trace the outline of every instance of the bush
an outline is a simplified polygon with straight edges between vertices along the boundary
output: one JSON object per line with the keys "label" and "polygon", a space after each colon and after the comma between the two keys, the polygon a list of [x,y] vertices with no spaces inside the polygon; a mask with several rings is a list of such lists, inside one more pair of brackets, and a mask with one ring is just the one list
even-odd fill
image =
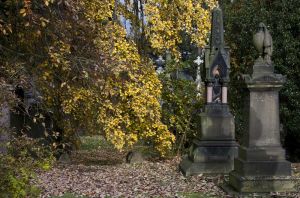
{"label": "bush", "polygon": [[6,198],[38,197],[40,191],[36,186],[32,185],[31,181],[34,177],[34,170],[38,169],[42,169],[47,170],[51,167],[53,160],[50,150],[43,147],[39,144],[38,140],[34,140],[25,136],[19,137],[11,137],[11,139],[6,145],[7,153],[0,153],[0,196]]}
{"label": "bush", "polygon": [[166,66],[166,69],[164,73],[160,74],[160,78],[162,82],[163,86],[162,99],[162,110],[163,122],[168,126],[169,130],[173,132],[176,137],[176,143],[174,144],[174,148],[178,153],[183,152],[185,148],[189,147],[193,139],[201,135],[199,130],[200,126],[199,118],[200,108],[203,106],[204,102],[203,98],[197,97],[196,84],[193,80],[189,80],[184,78],[183,71],[194,70],[187,61],[181,62],[169,61]]}

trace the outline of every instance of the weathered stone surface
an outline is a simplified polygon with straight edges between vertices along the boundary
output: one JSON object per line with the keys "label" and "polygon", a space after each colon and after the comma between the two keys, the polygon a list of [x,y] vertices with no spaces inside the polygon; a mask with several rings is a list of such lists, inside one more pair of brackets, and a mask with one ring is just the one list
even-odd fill
{"label": "weathered stone surface", "polygon": [[229,81],[230,58],[229,53],[229,47],[226,46],[224,40],[224,36],[223,17],[222,10],[217,7],[213,9],[212,16],[212,22],[210,42],[209,46],[205,47],[205,62],[206,78],[206,82],[213,82],[215,78],[216,74],[215,75],[214,71],[217,67],[219,71],[218,77],[219,76],[222,81]]}
{"label": "weathered stone surface", "polygon": [[264,92],[253,90],[251,90],[250,95],[250,110],[249,131],[248,146],[280,146],[279,121],[279,110],[278,91],[270,91]]}
{"label": "weathered stone surface", "polygon": [[238,146],[233,140],[232,142],[228,141],[195,141],[192,148],[191,149],[189,156],[191,160],[197,163],[212,161],[222,162],[223,161],[233,160],[236,155],[237,157],[237,146]]}
{"label": "weathered stone surface", "polygon": [[285,151],[281,146],[277,146],[257,147],[253,147],[249,148],[249,147],[240,146],[239,149],[239,158],[246,161],[254,161],[252,160],[259,161],[266,161],[264,160],[272,161],[285,160]]}
{"label": "weathered stone surface", "polygon": [[213,105],[206,105],[206,112],[201,114],[201,131],[202,135],[200,140],[194,140],[188,156],[184,158],[180,164],[180,169],[184,175],[188,176],[203,173],[229,173],[233,169],[234,161],[234,157],[236,157],[238,152],[238,145],[235,141],[234,126],[234,117],[230,114],[228,106],[223,104],[215,104]]}
{"label": "weathered stone surface", "polygon": [[8,104],[4,104],[0,105],[0,127],[3,128],[9,128],[10,126],[10,110]]}
{"label": "weathered stone surface", "polygon": [[[213,110],[218,112],[212,112],[211,108],[208,108],[208,110],[200,115],[201,119],[201,140],[205,141],[206,140],[234,140],[235,136],[234,131],[235,131],[234,120],[233,116],[229,112],[228,110],[223,111],[218,109]],[[211,105],[214,106],[226,106],[228,105],[217,104],[215,105]]]}
{"label": "weathered stone surface", "polygon": [[[279,192],[294,191],[294,183],[292,179],[291,163],[285,160],[285,152],[281,146],[280,141],[279,98],[278,93],[285,81],[285,77],[279,74],[275,74],[273,66],[271,64],[271,54],[266,52],[268,46],[262,45],[261,54],[265,56],[263,60],[261,56],[257,59],[253,68],[253,75],[245,75],[245,82],[250,93],[249,97],[246,101],[247,115],[248,128],[244,133],[243,143],[239,150],[239,155],[234,164],[234,170],[229,173],[229,185],[239,192],[242,193],[265,192]],[[257,45],[262,41],[257,41]],[[257,40],[259,35],[257,35]]]}
{"label": "weathered stone surface", "polygon": [[7,148],[6,150],[5,144],[9,141],[9,137],[7,133],[3,131],[0,133],[0,153],[7,153]]}
{"label": "weathered stone surface", "polygon": [[265,24],[261,22],[258,26],[258,31],[253,35],[253,39],[254,45],[258,51],[259,53],[259,58],[263,58],[264,62],[268,65],[272,65],[271,58],[273,50],[273,44],[272,37],[270,33]]}
{"label": "weathered stone surface", "polygon": [[141,152],[137,151],[132,151],[128,152],[128,153],[126,157],[126,162],[129,163],[141,163],[145,160],[143,154]]}
{"label": "weathered stone surface", "polygon": [[68,153],[64,153],[60,155],[62,156],[59,157],[59,162],[62,163],[70,163],[71,162],[70,155]]}
{"label": "weathered stone surface", "polygon": [[10,110],[8,104],[4,104],[0,105],[0,139],[0,153],[6,153],[6,150],[5,145],[9,139],[9,136],[7,132],[9,130],[10,124]]}
{"label": "weathered stone surface", "polygon": [[236,190],[242,193],[261,192],[273,192],[294,191],[294,184],[291,178],[291,163],[285,160],[285,152],[280,143],[279,120],[279,105],[278,92],[283,83],[279,84],[281,79],[264,78],[267,80],[261,81],[261,78],[257,78],[259,82],[251,81],[247,81],[248,88],[250,92],[250,99],[247,108],[249,108],[249,129],[245,133],[243,144],[239,149],[239,155],[234,164],[234,171],[230,172],[229,177],[229,184]]}
{"label": "weathered stone surface", "polygon": [[235,131],[234,118],[229,109],[227,102],[227,94],[229,78],[230,63],[229,48],[225,46],[224,39],[224,35],[222,11],[219,7],[213,8],[212,19],[212,23],[210,44],[205,50],[206,89],[207,87],[206,95],[207,103],[204,112],[200,114],[201,123],[201,127],[199,130],[200,137],[198,137],[199,140],[194,141],[188,156],[184,158],[180,165],[180,169],[186,176],[203,173],[227,173],[233,169],[233,159],[237,154],[238,146],[235,141]]}
{"label": "weathered stone surface", "polygon": [[235,171],[239,174],[243,176],[287,176],[291,175],[291,163],[285,160],[277,161],[272,160],[268,161],[269,160],[263,161],[245,161],[239,158],[235,159],[234,164]]}
{"label": "weathered stone surface", "polygon": [[229,173],[233,169],[234,163],[234,159],[237,155],[238,149],[238,144],[234,141],[199,141],[195,140],[191,149],[189,155],[185,156],[179,166],[181,171],[185,176],[196,175],[202,173]]}
{"label": "weathered stone surface", "polygon": [[243,193],[255,193],[253,192],[259,193],[278,192],[282,192],[295,191],[293,177],[291,176],[242,176],[237,173],[234,171],[230,173],[229,177],[230,181],[230,185],[236,190]]}
{"label": "weathered stone surface", "polygon": [[233,160],[229,160],[229,159],[225,161],[224,160],[220,161],[216,160],[212,161],[200,162],[195,162],[189,159],[188,156],[185,156],[180,164],[180,166],[179,167],[184,176],[188,176],[202,174],[204,173],[209,174],[216,174],[221,173],[219,174],[231,172],[230,171],[233,169]]}

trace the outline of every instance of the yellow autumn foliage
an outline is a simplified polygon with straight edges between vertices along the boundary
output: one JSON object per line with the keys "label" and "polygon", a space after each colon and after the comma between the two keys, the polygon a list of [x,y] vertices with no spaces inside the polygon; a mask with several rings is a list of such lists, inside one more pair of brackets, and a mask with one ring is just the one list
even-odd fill
{"label": "yellow autumn foliage", "polygon": [[105,56],[112,60],[116,64],[111,68],[112,75],[107,78],[107,82],[105,90],[109,94],[105,96],[105,102],[99,109],[98,122],[104,126],[104,131],[107,139],[113,143],[117,149],[121,149],[125,146],[131,146],[140,139],[154,139],[157,150],[163,155],[171,146],[174,141],[174,136],[170,133],[165,125],[161,121],[159,98],[161,91],[161,85],[159,81],[152,65],[142,61],[133,42],[127,41],[125,29],[116,23],[110,22],[99,32],[99,36],[95,41],[100,48],[105,49]]}
{"label": "yellow autumn foliage", "polygon": [[204,46],[206,42],[207,35],[209,31],[210,27],[210,15],[212,9],[216,6],[217,2],[216,0],[176,0],[171,2],[164,0],[148,0],[145,6],[145,14],[147,19],[148,25],[146,30],[146,34],[148,37],[152,47],[160,53],[162,53],[168,50],[174,54],[177,59],[181,57],[178,50],[178,46],[182,41],[182,37],[183,33],[190,36],[192,41],[200,47]]}
{"label": "yellow autumn foliage", "polygon": [[[68,0],[61,1],[51,0],[7,0],[3,8],[12,13],[7,18],[1,18],[0,31],[4,44],[11,48],[11,51],[7,50],[2,62],[7,64],[5,58],[14,57],[15,65],[24,65],[24,73],[33,79],[43,99],[43,108],[51,110],[58,130],[62,130],[64,136],[73,136],[78,132],[101,133],[120,150],[128,146],[132,146],[140,140],[145,140],[154,143],[156,149],[163,155],[172,147],[175,137],[161,121],[161,112],[160,101],[162,85],[155,72],[153,64],[145,53],[141,53],[137,43],[140,38],[132,38],[132,35],[127,35],[126,30],[120,23],[121,17],[128,19],[136,31],[146,31],[140,34],[144,35],[153,52],[163,52],[167,49],[179,58],[178,46],[182,41],[182,32],[188,34],[197,45],[203,46],[206,39],[210,21],[209,17],[211,8],[215,5],[216,0],[178,0],[174,1],[156,0],[140,1],[144,10],[140,17],[134,16],[133,2],[128,0],[123,1],[111,0],[84,0],[80,1]],[[124,2],[130,6],[123,6]]]}

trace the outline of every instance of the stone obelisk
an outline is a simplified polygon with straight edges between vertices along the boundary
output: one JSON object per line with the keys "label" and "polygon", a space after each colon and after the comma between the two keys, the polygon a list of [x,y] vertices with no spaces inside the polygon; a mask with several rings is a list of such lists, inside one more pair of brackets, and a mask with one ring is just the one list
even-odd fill
{"label": "stone obelisk", "polygon": [[264,192],[271,192],[294,191],[294,185],[291,179],[291,163],[285,160],[285,151],[280,144],[279,117],[279,100],[278,93],[285,81],[285,77],[280,74],[275,74],[271,59],[273,47],[272,38],[268,30],[264,24],[260,22],[258,30],[254,36],[254,44],[260,55],[255,62],[252,75],[244,75],[245,83],[249,93],[249,98],[246,106],[248,129],[243,133],[244,137],[241,145],[239,149],[239,154],[234,163],[234,170],[229,175],[229,185],[237,191],[241,193]]}
{"label": "stone obelisk", "polygon": [[200,132],[201,136],[194,141],[189,153],[182,161],[180,165],[180,168],[184,175],[188,176],[203,173],[229,173],[233,168],[233,161],[237,154],[238,145],[235,140],[235,134],[234,119],[229,109],[227,98],[227,91],[229,79],[230,62],[229,55],[229,48],[225,46],[224,39],[223,18],[221,9],[217,7],[213,9],[212,16],[212,24],[210,41],[210,45],[205,48],[206,92],[206,103],[204,111],[200,116],[201,118],[201,127]]}

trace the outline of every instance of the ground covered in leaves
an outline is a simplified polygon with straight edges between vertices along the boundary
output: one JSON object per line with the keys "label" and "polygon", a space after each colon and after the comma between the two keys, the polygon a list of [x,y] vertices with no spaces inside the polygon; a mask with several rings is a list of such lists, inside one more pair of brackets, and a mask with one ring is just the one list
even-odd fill
{"label": "ground covered in leaves", "polygon": [[[137,164],[131,164],[123,163],[123,155],[119,154],[120,158],[110,150],[104,150],[91,152],[81,151],[73,154],[71,164],[58,164],[50,171],[39,173],[37,182],[43,191],[42,197],[61,196],[66,193],[71,193],[75,195],[80,195],[90,197],[181,197],[193,192],[202,192],[209,196],[225,197],[225,193],[214,184],[222,178],[216,177],[205,178],[201,176],[186,178],[179,173],[178,168],[179,158],[175,158],[171,160],[158,161],[154,162],[149,161]],[[101,152],[107,159],[101,159]],[[98,157],[99,166],[95,159]]]}
{"label": "ground covered in leaves", "polygon": [[[108,147],[95,150],[82,150],[75,152],[71,155],[71,161],[68,163],[57,163],[52,170],[45,172],[39,172],[37,179],[33,182],[41,188],[42,192],[41,197],[58,197],[62,196],[70,198],[77,197],[91,198],[96,197],[132,197],[136,198],[141,197],[184,197],[188,198],[223,197],[233,197],[226,194],[219,186],[223,180],[223,176],[208,176],[200,175],[186,178],[178,171],[178,165],[180,161],[180,157],[176,157],[166,160],[152,160],[137,164],[129,164],[125,163],[125,153],[120,153]],[[279,194],[273,193],[264,197],[300,197],[300,194]],[[294,168],[300,168],[300,166],[294,166]]]}

